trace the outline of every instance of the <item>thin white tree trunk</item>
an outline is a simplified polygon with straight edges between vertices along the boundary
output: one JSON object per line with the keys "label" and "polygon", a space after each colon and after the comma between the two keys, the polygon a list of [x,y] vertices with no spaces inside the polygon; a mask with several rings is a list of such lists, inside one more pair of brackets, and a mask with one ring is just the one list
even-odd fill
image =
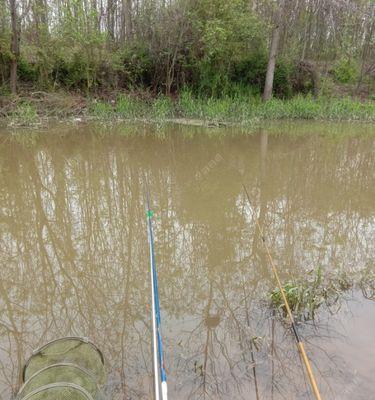
{"label": "thin white tree trunk", "polygon": [[272,36],[269,57],[266,76],[265,84],[264,88],[263,97],[262,96],[263,101],[268,101],[272,96],[273,85],[275,68],[277,55],[280,39],[282,24],[282,15],[283,1],[277,9],[275,16],[275,25]]}
{"label": "thin white tree trunk", "polygon": [[12,57],[10,67],[10,86],[12,94],[17,94],[17,71],[19,55],[20,51],[19,44],[19,29],[18,24],[17,5],[16,0],[10,0],[11,24],[12,28],[11,49]]}

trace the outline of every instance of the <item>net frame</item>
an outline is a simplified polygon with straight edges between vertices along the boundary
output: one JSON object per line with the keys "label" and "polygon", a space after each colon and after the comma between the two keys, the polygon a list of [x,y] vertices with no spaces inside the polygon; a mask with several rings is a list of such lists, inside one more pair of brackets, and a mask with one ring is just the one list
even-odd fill
{"label": "net frame", "polygon": [[[73,390],[81,400],[95,400],[102,395],[101,388],[104,382],[105,373],[104,368],[104,358],[103,354],[97,346],[87,338],[75,336],[68,336],[59,338],[48,342],[38,349],[33,351],[31,355],[23,367],[22,376],[23,383],[16,397],[17,400],[28,400],[39,396],[44,392],[61,390],[61,393],[51,393],[52,398],[56,398],[56,396],[61,396],[61,400],[70,399],[71,393],[64,393],[64,390]],[[93,352],[88,348],[88,354],[98,358],[92,358],[91,366],[99,362],[97,370],[95,367],[88,369],[87,364],[84,366],[75,363],[74,356],[72,362],[65,360],[59,362],[55,360],[60,356],[69,355],[74,354],[74,349],[79,348],[81,344],[87,345],[91,347]],[[78,374],[90,384],[81,386],[80,382],[66,382],[67,375],[59,381],[54,382],[43,375],[54,369],[58,372],[58,368],[66,369],[71,372],[76,370]],[[76,344],[60,352],[48,352],[49,349],[53,350],[53,346],[61,342],[63,346],[70,341]],[[49,356],[52,360],[52,364],[42,365],[38,369],[38,359],[35,357],[46,357],[47,363]],[[33,382],[40,377],[42,382],[40,386],[33,387]],[[31,392],[26,392],[29,387]],[[34,359],[36,364],[32,365]],[[43,382],[43,378],[48,381]],[[83,351],[87,351],[85,347]],[[27,369],[31,368],[31,372]],[[30,376],[26,375],[30,372]]]}
{"label": "net frame", "polygon": [[83,395],[86,400],[94,400],[90,393],[88,393],[85,389],[78,385],[72,383],[64,382],[58,382],[60,383],[51,384],[43,386],[31,392],[21,399],[24,400],[28,400],[32,398],[34,396],[46,391],[53,389],[62,389],[64,388],[69,389],[73,389]]}

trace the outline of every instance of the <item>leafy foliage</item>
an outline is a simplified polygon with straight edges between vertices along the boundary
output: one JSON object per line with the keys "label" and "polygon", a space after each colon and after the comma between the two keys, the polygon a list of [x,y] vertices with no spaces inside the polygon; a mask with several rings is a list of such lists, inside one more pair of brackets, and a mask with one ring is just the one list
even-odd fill
{"label": "leafy foliage", "polygon": [[344,58],[339,61],[335,66],[332,72],[337,82],[342,83],[354,83],[358,76],[358,67],[357,63],[352,60],[346,59]]}
{"label": "leafy foliage", "polygon": [[[21,56],[18,61],[18,74],[22,83],[44,90],[61,89],[89,93],[107,93],[113,90],[142,91],[147,90],[157,97],[159,93],[176,96],[187,88],[195,97],[218,98],[261,95],[264,84],[269,52],[269,41],[273,25],[274,8],[269,1],[254,2],[246,0],[175,0],[167,3],[159,1],[141,1],[131,11],[127,21],[125,2],[112,2],[113,10],[102,7],[96,2],[85,2],[74,0],[63,2],[50,0],[43,2],[31,2],[30,14],[19,12]],[[366,55],[366,48],[372,44],[369,34],[368,7],[352,0],[337,8],[334,4],[325,3],[332,15],[338,16],[327,26],[319,5],[314,9],[306,2],[289,2],[285,11],[293,24],[293,30],[287,29],[283,33],[274,78],[274,97],[288,99],[299,93],[308,94],[312,89],[311,82],[296,69],[299,60],[310,59],[318,65],[323,61],[330,66],[335,83],[353,83],[358,76],[360,59]],[[0,60],[0,85],[9,84],[10,66],[13,55],[10,49],[12,30],[9,6],[4,0],[0,12]],[[361,39],[355,41],[351,26],[356,26]],[[355,10],[353,16],[347,11]]]}

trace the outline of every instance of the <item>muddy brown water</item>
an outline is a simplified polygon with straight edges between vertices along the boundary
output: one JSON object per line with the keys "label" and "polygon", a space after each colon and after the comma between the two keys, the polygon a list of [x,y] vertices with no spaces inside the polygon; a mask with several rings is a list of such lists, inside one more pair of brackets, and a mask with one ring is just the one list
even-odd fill
{"label": "muddy brown water", "polygon": [[[224,128],[125,126],[63,125],[41,130],[2,130],[0,136],[0,399],[9,399],[17,391],[20,371],[25,360],[33,351],[48,340],[67,335],[87,336],[100,347],[105,355],[108,374],[108,399],[152,399],[149,268],[143,182],[149,179],[155,222],[155,241],[170,399],[313,399],[292,336],[279,311],[273,312],[269,306],[269,294],[276,286],[254,223],[259,219],[284,282],[305,279],[307,283],[318,268],[335,279],[345,275],[354,285],[341,291],[336,301],[321,305],[313,321],[301,321],[300,328],[324,399],[375,399],[375,282],[374,278],[375,186],[375,136],[371,126],[350,125],[288,124],[262,129],[251,135]],[[242,183],[247,186],[253,204],[246,204]]]}

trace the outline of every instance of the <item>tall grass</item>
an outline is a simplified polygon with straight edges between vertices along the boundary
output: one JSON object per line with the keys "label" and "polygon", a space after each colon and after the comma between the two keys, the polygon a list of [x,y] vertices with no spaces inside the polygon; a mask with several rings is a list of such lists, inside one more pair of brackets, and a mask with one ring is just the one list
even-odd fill
{"label": "tall grass", "polygon": [[155,119],[160,120],[168,119],[173,117],[175,112],[174,108],[174,104],[171,98],[164,96],[159,96],[159,97],[155,99],[152,103],[151,107],[152,111],[152,115]]}
{"label": "tall grass", "polygon": [[[100,120],[109,120],[124,119],[129,120],[146,119],[151,121],[162,122],[178,118],[208,122],[229,123],[246,125],[265,120],[295,120],[352,121],[375,122],[375,102],[371,100],[363,102],[349,98],[334,98],[322,97],[316,100],[309,96],[298,96],[285,100],[275,98],[265,103],[261,101],[260,96],[240,90],[229,95],[225,95],[219,98],[213,97],[194,96],[189,90],[183,90],[177,99],[161,95],[155,97],[147,96],[143,98],[139,96],[121,94],[114,100],[107,101],[93,100],[87,102],[86,115],[94,117]],[[10,120],[17,124],[30,125],[37,121],[40,113],[47,109],[38,103],[38,111],[35,105],[27,101],[20,101],[9,115]],[[54,115],[50,109],[49,114]]]}
{"label": "tall grass", "polygon": [[289,100],[273,99],[265,103],[261,102],[260,98],[255,96],[249,97],[242,94],[238,96],[206,99],[193,97],[189,92],[183,92],[177,105],[177,108],[181,116],[189,118],[198,118],[212,120],[221,120],[231,122],[243,122],[260,119],[265,120],[292,119],[319,120],[348,120],[375,121],[375,103],[371,101],[366,103],[348,98],[338,99],[321,98],[315,101],[312,97],[297,96]]}
{"label": "tall grass", "polygon": [[34,125],[39,121],[39,117],[35,106],[31,102],[27,101],[23,101],[18,103],[10,115],[11,125],[22,126]]}

